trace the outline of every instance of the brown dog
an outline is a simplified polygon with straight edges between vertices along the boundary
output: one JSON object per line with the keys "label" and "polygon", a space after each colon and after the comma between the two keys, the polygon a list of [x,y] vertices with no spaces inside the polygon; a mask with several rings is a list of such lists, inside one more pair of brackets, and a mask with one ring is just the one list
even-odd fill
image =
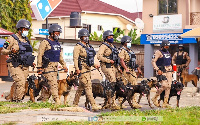
{"label": "brown dog", "polygon": [[[33,102],[35,102],[35,98],[37,94],[35,93],[38,93],[39,88],[40,88],[39,86],[37,77],[34,75],[33,75],[28,78],[26,79],[29,81],[26,81],[25,86],[25,90],[24,95],[22,99],[23,100],[27,92],[29,93],[30,97],[30,100]],[[13,95],[16,82],[15,84],[15,81],[11,87],[10,92],[10,94],[4,98],[7,100],[13,101]],[[28,90],[28,88],[30,88],[29,91]]]}
{"label": "brown dog", "polygon": [[182,82],[184,86],[187,87],[187,83],[191,81],[192,81],[192,83],[196,88],[197,86],[198,76],[192,74],[188,74],[187,70],[185,69],[187,68],[184,68],[180,67],[178,72],[178,76],[179,74],[181,76],[180,81],[181,79],[181,84]]}
{"label": "brown dog", "polygon": [[[63,94],[64,98],[64,104],[67,104],[67,96],[68,96],[70,91],[71,91],[72,86],[74,86],[75,90],[78,85],[78,78],[76,74],[72,74],[74,73],[72,71],[71,74],[65,79],[61,80],[57,80],[58,86],[58,94],[60,99]],[[48,97],[45,96],[44,98],[42,95],[36,100],[39,101],[45,101],[50,98],[51,94],[50,95],[49,89],[42,88],[42,93],[40,94],[48,95]]]}

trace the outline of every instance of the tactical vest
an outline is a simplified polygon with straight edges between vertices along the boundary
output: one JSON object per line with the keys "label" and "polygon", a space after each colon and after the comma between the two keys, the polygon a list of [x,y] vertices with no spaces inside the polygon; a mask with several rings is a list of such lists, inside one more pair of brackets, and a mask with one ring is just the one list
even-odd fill
{"label": "tactical vest", "polygon": [[119,64],[119,59],[118,55],[119,53],[116,47],[114,47],[116,46],[112,47],[108,44],[104,42],[102,44],[106,45],[107,47],[111,49],[112,53],[106,58],[113,60],[116,64]]}
{"label": "tactical vest", "polygon": [[96,54],[96,53],[93,47],[89,44],[88,43],[89,47],[88,47],[84,45],[80,42],[76,43],[80,45],[84,48],[85,48],[87,55],[86,59],[85,59],[81,57],[79,59],[79,63],[81,59],[83,61],[89,66],[93,66],[94,64],[94,58]]}
{"label": "tactical vest", "polygon": [[126,49],[122,47],[122,49],[126,50],[129,55],[130,59],[129,62],[126,62],[126,65],[132,69],[136,68],[136,56],[134,52],[133,51],[129,51]]}
{"label": "tactical vest", "polygon": [[16,40],[18,41],[19,49],[19,55],[17,61],[18,59],[18,63],[19,65],[28,66],[33,66],[33,63],[35,59],[35,56],[32,55],[33,50],[31,45],[30,44],[30,43],[27,37],[25,37],[25,38],[27,42],[25,43],[20,41],[18,37],[14,34],[10,35]]}
{"label": "tactical vest", "polygon": [[56,40],[57,41],[52,41],[48,39],[46,39],[49,43],[51,47],[52,48],[44,52],[44,56],[49,59],[50,62],[59,62],[60,58],[61,47],[59,42]]}
{"label": "tactical vest", "polygon": [[188,59],[183,59],[184,52],[182,52],[182,55],[179,55],[179,52],[177,52],[176,64],[179,65],[186,64],[187,60]]}
{"label": "tactical vest", "polygon": [[171,54],[170,55],[169,51],[165,52],[161,50],[158,50],[162,53],[163,57],[158,59],[156,63],[157,66],[167,66],[171,65],[171,59],[172,61]]}

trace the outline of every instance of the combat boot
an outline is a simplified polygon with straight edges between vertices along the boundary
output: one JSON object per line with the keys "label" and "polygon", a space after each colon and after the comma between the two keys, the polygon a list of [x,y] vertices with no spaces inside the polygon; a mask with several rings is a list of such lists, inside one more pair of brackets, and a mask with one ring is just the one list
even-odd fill
{"label": "combat boot", "polygon": [[155,95],[152,99],[153,104],[158,107],[160,107],[160,106],[157,99],[159,95],[157,94],[155,94]]}
{"label": "combat boot", "polygon": [[137,103],[133,104],[133,107],[139,109],[137,108],[142,108],[142,106]]}
{"label": "combat boot", "polygon": [[92,110],[95,111],[101,110],[103,108],[101,106],[94,104],[92,106]]}
{"label": "combat boot", "polygon": [[168,98],[166,97],[164,97],[164,102],[162,108],[171,108],[171,106],[169,106],[168,102]]}

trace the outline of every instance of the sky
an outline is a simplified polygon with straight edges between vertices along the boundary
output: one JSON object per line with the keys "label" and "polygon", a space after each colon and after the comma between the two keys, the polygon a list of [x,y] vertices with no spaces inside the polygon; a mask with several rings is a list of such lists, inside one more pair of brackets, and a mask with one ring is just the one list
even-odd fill
{"label": "sky", "polygon": [[99,0],[104,2],[110,4],[119,8],[127,11],[132,13],[135,12],[142,12],[142,10],[143,0]]}

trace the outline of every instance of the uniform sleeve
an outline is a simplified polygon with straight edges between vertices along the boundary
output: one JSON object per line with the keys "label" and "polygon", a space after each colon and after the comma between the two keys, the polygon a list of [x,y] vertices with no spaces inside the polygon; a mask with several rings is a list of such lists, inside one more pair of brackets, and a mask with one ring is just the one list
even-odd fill
{"label": "uniform sleeve", "polygon": [[60,54],[60,58],[59,62],[62,66],[63,68],[66,67],[66,64],[63,58],[63,51],[61,51]]}
{"label": "uniform sleeve", "polygon": [[97,59],[103,62],[110,63],[111,60],[103,56],[104,52],[105,52],[106,46],[105,45],[101,45],[97,54]]}
{"label": "uniform sleeve", "polygon": [[80,53],[80,48],[77,44],[74,48],[73,54],[73,58],[75,69],[75,70],[79,70],[78,64],[78,60]]}
{"label": "uniform sleeve", "polygon": [[15,41],[13,37],[11,36],[5,41],[3,49],[1,51],[2,54],[6,55],[11,54],[11,51],[13,47],[15,50],[19,50],[19,47],[17,47],[18,45]]}
{"label": "uniform sleeve", "polygon": [[189,66],[189,64],[191,61],[191,60],[187,52],[184,53],[186,53],[185,57],[186,55],[187,63],[186,61],[186,66]]}
{"label": "uniform sleeve", "polygon": [[176,64],[177,52],[175,52],[172,58],[172,64]]}
{"label": "uniform sleeve", "polygon": [[125,57],[125,50],[123,48],[118,55],[120,57],[118,58],[124,59]]}
{"label": "uniform sleeve", "polygon": [[160,59],[161,55],[160,51],[156,51],[152,58],[152,65],[155,70],[158,70],[159,69],[157,65],[156,64],[156,63],[159,57]]}
{"label": "uniform sleeve", "polygon": [[37,65],[38,67],[42,67],[42,57],[44,54],[47,43],[46,43],[44,39],[40,44],[39,46],[37,60]]}

